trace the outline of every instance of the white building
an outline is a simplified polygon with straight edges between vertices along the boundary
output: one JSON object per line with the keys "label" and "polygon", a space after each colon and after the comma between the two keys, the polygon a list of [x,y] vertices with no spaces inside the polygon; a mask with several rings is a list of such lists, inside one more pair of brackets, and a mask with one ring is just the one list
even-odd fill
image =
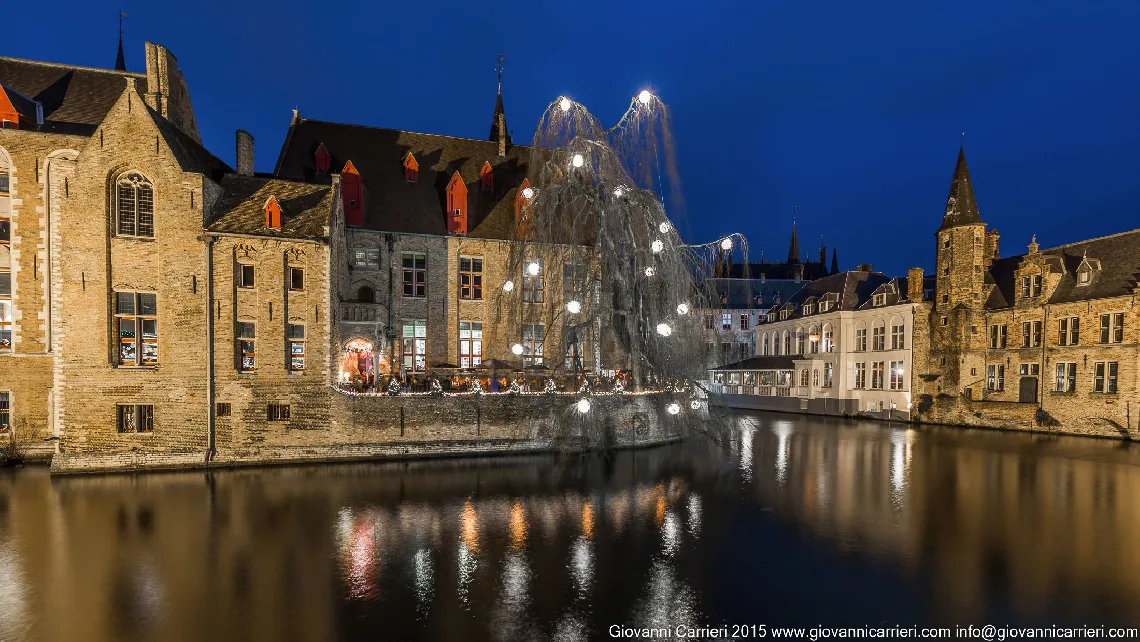
{"label": "white building", "polygon": [[764,409],[802,411],[825,414],[850,414],[866,412],[901,418],[909,417],[913,327],[915,303],[908,299],[907,278],[892,279],[865,266],[861,270],[844,272],[808,283],[785,303],[771,311],[755,328],[756,357],[712,370],[713,389],[725,393],[727,402],[734,406]]}

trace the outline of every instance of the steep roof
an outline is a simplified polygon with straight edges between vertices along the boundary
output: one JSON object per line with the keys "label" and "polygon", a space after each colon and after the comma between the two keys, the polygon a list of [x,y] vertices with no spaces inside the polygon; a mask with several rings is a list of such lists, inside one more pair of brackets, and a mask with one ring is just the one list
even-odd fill
{"label": "steep roof", "polygon": [[[445,214],[447,184],[457,170],[468,188],[468,236],[490,238],[509,238],[514,226],[514,201],[518,186],[526,175],[532,149],[524,146],[508,146],[506,157],[499,157],[497,142],[295,118],[282,150],[274,174],[280,178],[299,181],[328,181],[328,176],[316,174],[314,153],[322,143],[332,158],[331,166],[335,171],[350,160],[359,171],[364,187],[364,228],[379,230],[442,235],[447,233]],[[419,165],[418,182],[410,183],[404,180],[403,163],[408,154],[412,154]],[[494,189],[487,191],[481,188],[480,170],[487,161],[492,167]]]}
{"label": "steep roof", "polygon": [[964,149],[960,147],[960,151],[952,179],[941,229],[970,224],[982,223],[976,201],[967,165]]}
{"label": "steep roof", "polygon": [[[250,234],[265,236],[289,238],[322,238],[327,236],[334,204],[333,200],[334,190],[331,185],[303,183],[263,177],[252,177],[233,174],[228,174],[220,181],[224,193],[214,208],[215,214],[207,229],[212,232]],[[282,210],[282,224],[280,228],[267,228],[266,223],[265,204],[271,196],[275,198]]]}
{"label": "steep roof", "polygon": [[44,122],[39,131],[87,135],[92,133],[125,89],[127,78],[135,78],[141,94],[146,92],[146,75],[142,74],[26,60],[0,56],[0,83],[42,105]]}
{"label": "steep roof", "polygon": [[775,305],[777,301],[782,302],[786,301],[802,287],[804,281],[796,281],[788,279],[756,279],[718,278],[712,280],[717,294],[717,300],[722,302],[720,306],[731,309],[765,309]]}
{"label": "steep roof", "polygon": [[234,171],[226,163],[215,156],[201,144],[183,132],[169,121],[147,107],[148,111],[157,125],[164,139],[183,170],[203,174],[215,181],[219,181],[224,175]]}
{"label": "steep roof", "polygon": [[[1064,303],[1130,295],[1140,282],[1140,228],[1112,235],[1068,244],[1039,251],[1051,268],[1062,273],[1061,280],[1050,296],[1049,303]],[[1015,300],[1016,286],[1016,271],[1027,255],[1018,255],[995,260],[987,272],[986,283],[995,285],[985,304],[987,309],[1009,308]],[[1092,273],[1091,281],[1085,285],[1078,285],[1076,279],[1077,269],[1086,255],[1090,259],[1097,259],[1100,268]]]}

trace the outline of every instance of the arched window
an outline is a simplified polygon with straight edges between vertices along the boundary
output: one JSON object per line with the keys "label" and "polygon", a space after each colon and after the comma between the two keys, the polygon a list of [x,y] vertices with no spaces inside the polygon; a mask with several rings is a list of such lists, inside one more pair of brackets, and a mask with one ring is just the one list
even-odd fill
{"label": "arched window", "polygon": [[796,329],[795,335],[796,337],[796,353],[801,355],[806,354],[806,335],[802,327]]}
{"label": "arched window", "polygon": [[786,355],[791,354],[791,336],[786,329],[783,333],[783,345],[781,354]]}
{"label": "arched window", "polygon": [[881,351],[885,350],[886,340],[886,324],[884,320],[880,319],[876,319],[873,324],[872,337],[872,351]]}
{"label": "arched window", "polygon": [[822,335],[823,352],[830,353],[834,351],[833,331],[831,324],[824,324]]}
{"label": "arched window", "polygon": [[819,352],[820,335],[817,326],[810,326],[808,333],[809,349],[810,353],[815,354]]}
{"label": "arched window", "polygon": [[357,296],[357,301],[362,302],[371,303],[375,303],[375,294],[373,288],[366,286],[362,286],[358,289]]}
{"label": "arched window", "polygon": [[812,382],[813,380],[813,386],[818,387],[820,384],[820,373],[819,369],[813,369]]}
{"label": "arched window", "polygon": [[800,386],[804,387],[808,386],[808,372],[807,368],[800,369]]}
{"label": "arched window", "polygon": [[767,356],[769,353],[769,336],[766,334],[764,334],[762,344],[762,355]]}
{"label": "arched window", "polygon": [[115,191],[116,235],[153,238],[154,234],[154,201],[153,184],[137,172],[129,172],[117,178]]}

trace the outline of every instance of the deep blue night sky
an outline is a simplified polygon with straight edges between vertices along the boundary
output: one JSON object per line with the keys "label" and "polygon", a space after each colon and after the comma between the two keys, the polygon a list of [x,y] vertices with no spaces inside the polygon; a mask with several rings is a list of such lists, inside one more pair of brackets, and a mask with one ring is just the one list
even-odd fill
{"label": "deep blue night sky", "polygon": [[[815,255],[821,233],[838,244],[841,267],[867,262],[893,275],[933,261],[933,233],[939,224],[962,131],[983,220],[1001,232],[1003,255],[1022,253],[1033,232],[1045,247],[1134,228],[1140,197],[1140,44],[1140,3],[1125,0],[1072,2],[1054,0],[854,3],[844,1],[664,2],[378,2],[374,3],[252,2],[143,3],[125,0],[127,68],[144,71],[143,41],[164,43],[180,58],[206,146],[232,165],[234,129],[245,128],[257,137],[257,170],[271,172],[294,106],[306,117],[479,138],[487,136],[495,95],[494,56],[501,50],[505,58],[504,95],[509,126],[519,142],[528,140],[545,104],[564,93],[585,104],[607,124],[617,120],[632,95],[648,86],[672,109],[686,207],[680,227],[691,242],[739,230],[751,240],[751,258],[786,256],[793,204],[799,206],[800,248]],[[99,1],[52,9],[51,28],[6,29],[0,54],[101,67],[114,65],[117,4]]]}

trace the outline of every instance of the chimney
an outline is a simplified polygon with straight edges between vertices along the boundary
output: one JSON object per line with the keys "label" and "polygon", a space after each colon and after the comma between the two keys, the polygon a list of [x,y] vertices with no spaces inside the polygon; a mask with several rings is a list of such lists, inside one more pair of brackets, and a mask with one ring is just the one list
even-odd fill
{"label": "chimney", "polygon": [[871,273],[872,271],[872,264],[868,263],[864,263],[866,264],[861,264],[857,266],[856,270],[860,272]]}
{"label": "chimney", "polygon": [[236,168],[237,174],[244,176],[254,176],[254,139],[250,133],[240,129],[236,131]]}
{"label": "chimney", "polygon": [[924,272],[923,268],[916,267],[908,269],[908,289],[907,296],[910,301],[915,303],[923,301],[923,286]]}

